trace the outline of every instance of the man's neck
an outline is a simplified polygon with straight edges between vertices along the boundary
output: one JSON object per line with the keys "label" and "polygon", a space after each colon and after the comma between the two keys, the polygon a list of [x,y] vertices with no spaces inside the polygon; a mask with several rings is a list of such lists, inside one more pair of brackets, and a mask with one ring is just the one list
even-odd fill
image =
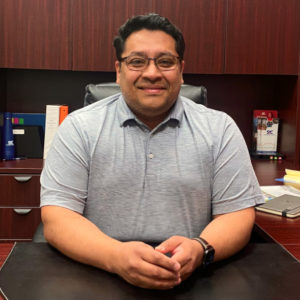
{"label": "man's neck", "polygon": [[168,114],[169,113],[165,113],[165,114],[158,116],[153,117],[137,116],[138,119],[146,125],[152,130],[153,129],[162,122],[163,122]]}

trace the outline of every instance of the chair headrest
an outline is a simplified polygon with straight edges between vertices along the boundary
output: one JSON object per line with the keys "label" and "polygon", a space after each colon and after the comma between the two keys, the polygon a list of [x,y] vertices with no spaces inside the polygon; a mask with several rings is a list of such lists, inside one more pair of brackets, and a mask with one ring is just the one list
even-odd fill
{"label": "chair headrest", "polygon": [[[95,84],[88,84],[86,87],[86,93],[84,99],[84,106],[85,106],[108,97],[121,92],[120,87],[118,84],[111,82],[107,83]],[[207,106],[207,89],[203,86],[195,86],[186,84],[182,84],[180,92],[180,95],[190,99],[199,104],[203,104],[203,105]]]}

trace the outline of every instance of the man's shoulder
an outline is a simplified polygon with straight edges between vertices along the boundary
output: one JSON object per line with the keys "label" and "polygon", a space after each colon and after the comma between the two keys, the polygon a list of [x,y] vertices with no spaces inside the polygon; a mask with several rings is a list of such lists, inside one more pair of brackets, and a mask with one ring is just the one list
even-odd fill
{"label": "man's shoulder", "polygon": [[206,106],[202,104],[199,104],[185,97],[181,97],[181,100],[183,104],[184,109],[187,115],[194,116],[198,118],[212,120],[218,119],[218,120],[230,118],[225,112],[213,109]]}
{"label": "man's shoulder", "polygon": [[92,117],[93,115],[97,115],[99,118],[99,114],[104,113],[106,112],[108,107],[115,105],[118,100],[120,96],[120,93],[113,95],[104,99],[97,101],[96,102],[84,107],[77,110],[71,113],[70,116],[75,118],[79,118],[84,117],[84,118],[88,117]]}

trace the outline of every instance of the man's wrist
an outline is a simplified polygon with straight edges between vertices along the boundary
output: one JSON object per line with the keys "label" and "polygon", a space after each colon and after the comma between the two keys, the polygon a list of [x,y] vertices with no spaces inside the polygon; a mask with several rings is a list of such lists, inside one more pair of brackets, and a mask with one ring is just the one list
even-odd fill
{"label": "man's wrist", "polygon": [[215,250],[204,238],[200,237],[196,237],[191,239],[194,240],[198,242],[202,247],[203,250],[202,267],[206,267],[212,263],[213,263],[214,260]]}
{"label": "man's wrist", "polygon": [[197,257],[196,255],[196,263],[195,268],[201,267],[203,260],[204,254],[204,250],[201,244],[196,240],[192,238],[190,239],[193,241],[194,241],[197,253],[196,251],[196,253]]}

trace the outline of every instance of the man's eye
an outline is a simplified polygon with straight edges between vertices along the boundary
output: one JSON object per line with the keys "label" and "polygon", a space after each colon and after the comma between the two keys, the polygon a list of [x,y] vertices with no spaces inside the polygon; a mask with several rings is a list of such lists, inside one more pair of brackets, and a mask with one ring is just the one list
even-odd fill
{"label": "man's eye", "polygon": [[140,58],[135,58],[133,59],[132,59],[128,62],[130,65],[137,66],[141,66],[145,64],[145,60]]}
{"label": "man's eye", "polygon": [[158,65],[162,67],[170,67],[174,65],[174,60],[166,58],[167,59],[161,59],[158,61]]}

